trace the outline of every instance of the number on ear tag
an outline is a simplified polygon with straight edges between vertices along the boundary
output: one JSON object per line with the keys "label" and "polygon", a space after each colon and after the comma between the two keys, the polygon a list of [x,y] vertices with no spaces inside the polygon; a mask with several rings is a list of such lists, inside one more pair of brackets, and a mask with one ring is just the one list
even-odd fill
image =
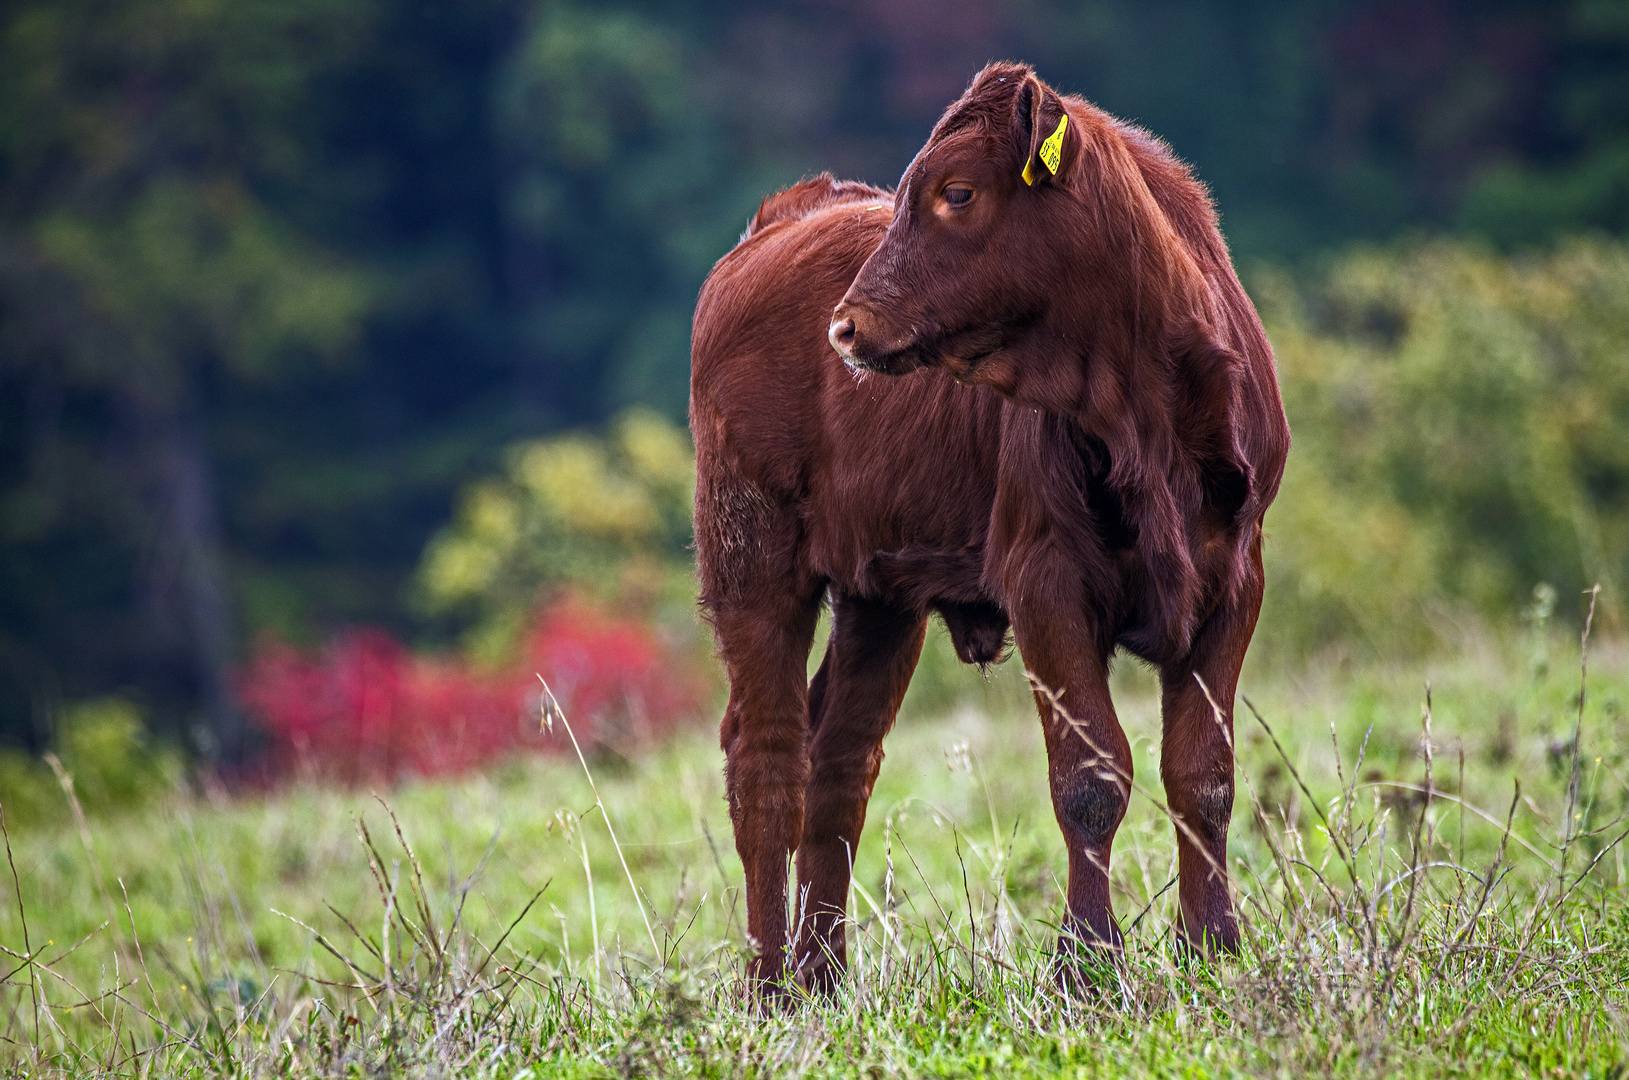
{"label": "number on ear tag", "polygon": [[[1060,119],[1058,126],[1050,136],[1041,144],[1038,155],[1051,173],[1056,175],[1061,159],[1061,145],[1068,123],[1068,116],[1066,112]],[[1035,179],[1033,167],[1033,159],[1027,161],[1022,175],[1026,185],[1032,186]]]}

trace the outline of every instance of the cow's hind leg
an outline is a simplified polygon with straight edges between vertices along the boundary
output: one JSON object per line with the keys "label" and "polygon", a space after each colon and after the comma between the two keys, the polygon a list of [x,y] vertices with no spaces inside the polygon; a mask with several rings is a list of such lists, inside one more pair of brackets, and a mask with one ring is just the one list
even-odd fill
{"label": "cow's hind leg", "polygon": [[1200,631],[1188,659],[1161,669],[1163,728],[1161,772],[1178,844],[1180,927],[1183,940],[1205,953],[1237,951],[1240,934],[1229,890],[1227,843],[1234,793],[1233,708],[1237,678],[1254,628],[1262,597],[1259,536],[1252,552],[1251,573],[1234,601],[1215,614]]}
{"label": "cow's hind leg", "polygon": [[798,978],[813,992],[832,990],[846,965],[845,911],[853,858],[863,828],[867,805],[882,759],[881,743],[896,715],[923,646],[925,615],[874,601],[841,595],[835,599],[833,629],[827,653],[810,691],[812,731],[803,838],[797,852],[798,893],[794,902],[800,925],[797,953]]}
{"label": "cow's hind leg", "polygon": [[788,591],[783,587],[755,591],[756,604],[721,604],[713,610],[713,622],[730,680],[730,699],[721,728],[721,743],[726,755],[726,784],[736,845],[744,870],[749,933],[759,951],[750,968],[750,978],[758,995],[773,995],[784,980],[787,939],[786,890],[789,857],[802,839],[804,794],[808,772],[807,743],[808,722],[806,666],[819,608],[819,589]]}

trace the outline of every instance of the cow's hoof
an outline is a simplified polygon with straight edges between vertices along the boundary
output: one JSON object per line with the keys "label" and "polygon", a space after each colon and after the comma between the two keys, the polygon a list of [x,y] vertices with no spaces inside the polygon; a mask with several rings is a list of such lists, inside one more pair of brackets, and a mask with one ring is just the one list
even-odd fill
{"label": "cow's hoof", "polygon": [[1093,940],[1084,940],[1077,934],[1066,932],[1060,935],[1052,966],[1053,983],[1062,994],[1074,1001],[1096,1003],[1119,997],[1120,967],[1124,955],[1122,946]]}
{"label": "cow's hoof", "polygon": [[835,995],[845,973],[845,966],[834,960],[829,953],[823,951],[805,958],[799,965],[797,983],[809,997],[827,999]]}
{"label": "cow's hoof", "polygon": [[800,991],[788,983],[784,962],[758,955],[749,962],[746,983],[749,1009],[758,1015],[765,1016],[786,1013],[793,1008]]}
{"label": "cow's hoof", "polygon": [[1178,962],[1184,964],[1201,964],[1213,962],[1223,958],[1237,956],[1241,950],[1237,926],[1230,923],[1220,927],[1204,929],[1196,939],[1179,927],[1175,940],[1175,951]]}

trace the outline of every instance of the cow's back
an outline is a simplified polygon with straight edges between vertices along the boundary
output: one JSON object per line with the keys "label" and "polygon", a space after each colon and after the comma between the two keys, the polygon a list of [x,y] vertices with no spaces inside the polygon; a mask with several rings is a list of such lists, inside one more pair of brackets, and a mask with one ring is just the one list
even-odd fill
{"label": "cow's back", "polygon": [[897,585],[877,576],[878,559],[902,552],[925,556],[931,568],[935,552],[955,555],[981,549],[993,498],[1001,403],[990,391],[959,386],[941,372],[921,371],[900,378],[862,377],[844,365],[825,340],[831,312],[889,226],[893,199],[883,191],[821,177],[767,200],[738,246],[717,263],[698,300],[692,343],[691,424],[697,451],[697,549],[704,603],[726,602],[762,571],[779,578],[794,570],[861,593],[885,592]]}

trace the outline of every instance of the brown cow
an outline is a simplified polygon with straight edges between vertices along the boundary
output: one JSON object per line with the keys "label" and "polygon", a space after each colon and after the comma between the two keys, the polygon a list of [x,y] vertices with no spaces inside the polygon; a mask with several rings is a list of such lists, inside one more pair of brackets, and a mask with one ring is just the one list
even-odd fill
{"label": "brown cow", "polygon": [[[697,544],[702,593],[732,685],[722,732],[731,815],[746,876],[749,931],[760,950],[751,975],[771,993],[785,976],[787,856],[797,852],[798,975],[809,987],[829,988],[845,961],[843,918],[850,869],[887,734],[916,663],[929,610],[943,614],[963,660],[987,663],[1001,647],[1009,615],[1023,661],[1038,683],[1053,805],[1070,854],[1065,939],[1117,946],[1107,873],[1111,844],[1128,801],[1132,759],[1107,691],[1110,660],[1119,646],[1157,667],[1163,687],[1162,779],[1177,827],[1181,935],[1201,949],[1235,949],[1239,935],[1227,884],[1226,839],[1233,799],[1232,698],[1262,597],[1261,519],[1279,484],[1289,442],[1268,342],[1231,265],[1206,191],[1160,141],[1042,83],[1026,65],[989,65],[945,113],[894,194],[820,177],[770,198],[703,288],[694,324],[691,417],[698,455]],[[830,594],[835,629],[815,680],[803,680],[820,602]]]}

